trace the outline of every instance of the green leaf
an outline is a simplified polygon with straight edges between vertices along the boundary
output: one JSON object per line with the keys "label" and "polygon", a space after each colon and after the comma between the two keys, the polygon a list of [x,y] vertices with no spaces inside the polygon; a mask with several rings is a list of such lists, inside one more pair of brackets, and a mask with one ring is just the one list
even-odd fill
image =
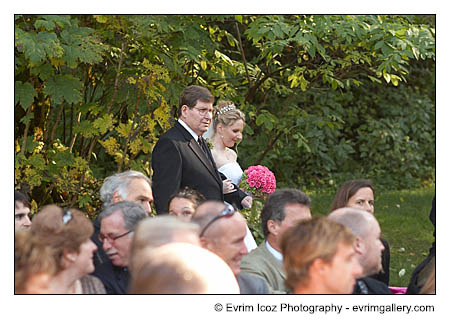
{"label": "green leaf", "polygon": [[98,118],[95,121],[94,119],[93,126],[97,129],[98,129],[101,135],[105,134],[107,131],[113,127],[113,121],[112,114],[107,114],[102,117]]}
{"label": "green leaf", "polygon": [[65,166],[73,166],[75,161],[73,155],[69,150],[59,151],[54,157],[54,160],[58,166],[62,167]]}
{"label": "green leaf", "polygon": [[30,120],[34,118],[34,114],[33,112],[28,114],[27,114],[23,117],[20,119],[20,123],[21,122],[26,125],[27,124],[28,124]]}
{"label": "green leaf", "polygon": [[35,66],[31,68],[31,73],[40,77],[41,80],[47,80],[55,73],[53,68],[51,64],[47,63],[44,64]]}
{"label": "green leaf", "polygon": [[15,106],[19,103],[25,110],[33,103],[34,99],[37,95],[37,93],[33,86],[28,82],[23,83],[20,81],[16,81],[15,84]]}
{"label": "green leaf", "polygon": [[61,104],[64,100],[70,104],[76,104],[81,102],[82,98],[82,89],[83,85],[81,81],[77,78],[71,75],[57,75],[44,82],[45,86],[43,91],[45,95],[49,96],[51,101],[53,105]]}
{"label": "green leaf", "polygon": [[242,24],[243,22],[243,16],[241,15],[235,15],[235,19],[240,23]]}
{"label": "green leaf", "polygon": [[45,30],[50,31],[55,28],[55,26],[54,22],[52,22],[45,20],[39,19],[35,21],[34,27],[37,29],[43,28]]}
{"label": "green leaf", "polygon": [[44,170],[45,166],[45,161],[41,154],[33,154],[28,160],[29,163],[35,168],[39,170]]}
{"label": "green leaf", "polygon": [[261,126],[265,121],[266,120],[266,116],[264,114],[260,114],[257,118],[256,120],[256,124],[257,126]]}

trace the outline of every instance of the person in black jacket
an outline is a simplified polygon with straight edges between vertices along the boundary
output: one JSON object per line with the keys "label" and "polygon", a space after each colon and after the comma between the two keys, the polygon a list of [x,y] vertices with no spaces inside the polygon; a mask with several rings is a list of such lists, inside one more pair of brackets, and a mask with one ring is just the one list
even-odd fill
{"label": "person in black jacket", "polygon": [[[184,89],[180,97],[179,110],[179,118],[173,127],[161,136],[157,142],[152,153],[153,185],[154,202],[157,214],[168,214],[168,201],[178,190],[187,186],[199,192],[208,200],[224,201],[222,176],[218,171],[210,150],[202,136],[208,129],[212,119],[214,98],[207,88],[193,85]],[[225,200],[238,206],[246,194],[236,189]]]}
{"label": "person in black jacket", "polygon": [[341,208],[335,210],[328,215],[328,218],[349,228],[352,233],[356,236],[355,248],[360,264],[363,269],[362,276],[357,280],[353,294],[393,294],[386,284],[369,276],[379,272],[382,268],[381,257],[384,247],[380,239],[381,233],[379,224],[375,217],[370,213],[361,209],[351,208]]}
{"label": "person in black jacket", "polygon": [[[362,209],[374,215],[374,207],[375,191],[371,181],[366,179],[358,179],[356,180],[350,180],[341,185],[336,194],[331,206],[330,213],[338,208],[349,207]],[[390,266],[390,250],[388,242],[384,239],[380,238],[381,242],[383,243],[384,249],[382,253],[382,270],[379,272],[372,275],[372,278],[383,282],[387,285],[389,285]]]}
{"label": "person in black jacket", "polygon": [[[428,278],[432,275],[435,268],[436,242],[434,241],[429,251],[428,257],[424,260],[417,266],[412,275],[407,289],[406,294],[418,294],[420,293]],[[432,208],[429,217],[432,224],[436,229],[436,223],[435,196],[432,203]],[[434,230],[434,238],[436,235],[436,230]]]}

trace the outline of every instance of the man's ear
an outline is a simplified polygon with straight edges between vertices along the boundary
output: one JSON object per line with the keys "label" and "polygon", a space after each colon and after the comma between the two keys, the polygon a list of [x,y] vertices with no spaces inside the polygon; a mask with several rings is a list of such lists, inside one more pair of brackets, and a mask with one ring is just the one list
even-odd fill
{"label": "man's ear", "polygon": [[215,246],[213,241],[205,237],[200,237],[200,245],[205,249],[212,251],[214,251],[214,248]]}
{"label": "man's ear", "polygon": [[329,265],[329,263],[320,258],[316,258],[312,263],[310,267],[310,273],[323,275],[326,269]]}
{"label": "man's ear", "polygon": [[190,108],[186,105],[182,105],[184,106],[181,106],[180,111],[180,116],[178,117],[184,117],[185,112]]}
{"label": "man's ear", "polygon": [[113,203],[117,203],[118,202],[123,201],[122,197],[119,195],[117,191],[116,190],[113,194],[112,201]]}
{"label": "man's ear", "polygon": [[267,222],[267,226],[269,233],[270,233],[275,236],[279,235],[278,234],[278,231],[279,225],[276,221],[272,220],[268,220]]}
{"label": "man's ear", "polygon": [[362,255],[364,254],[365,249],[365,245],[363,241],[360,237],[356,237],[354,245],[355,250],[357,254]]}

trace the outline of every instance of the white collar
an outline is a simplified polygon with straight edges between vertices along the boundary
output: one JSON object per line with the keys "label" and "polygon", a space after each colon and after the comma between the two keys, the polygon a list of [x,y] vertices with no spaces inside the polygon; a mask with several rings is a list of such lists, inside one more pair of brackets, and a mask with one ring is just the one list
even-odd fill
{"label": "white collar", "polygon": [[266,246],[269,251],[274,257],[277,260],[281,263],[283,262],[283,256],[280,252],[276,250],[271,246],[267,240],[266,239],[265,245],[266,243]]}
{"label": "white collar", "polygon": [[198,136],[184,121],[180,118],[179,117],[178,121],[193,137],[196,140],[194,141],[198,141]]}

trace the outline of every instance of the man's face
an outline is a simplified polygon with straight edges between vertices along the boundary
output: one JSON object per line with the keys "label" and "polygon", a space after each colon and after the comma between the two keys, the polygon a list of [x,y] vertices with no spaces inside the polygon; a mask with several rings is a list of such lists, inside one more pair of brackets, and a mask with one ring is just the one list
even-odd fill
{"label": "man's face", "polygon": [[311,215],[310,208],[307,206],[297,203],[293,203],[285,205],[285,218],[281,223],[273,222],[276,227],[277,239],[277,246],[273,248],[279,249],[279,246],[282,236],[286,230],[292,227],[301,220],[310,219]]}
{"label": "man's face", "polygon": [[[246,234],[246,224],[244,218],[240,213],[236,212],[232,217],[218,220],[215,224],[211,225],[216,227],[216,230],[209,232],[209,240],[213,242],[211,246],[210,250],[223,259],[229,266],[235,275],[240,274],[240,265],[243,255],[249,254],[244,241]],[[217,233],[217,236],[213,235]]]}
{"label": "man's face", "polygon": [[362,268],[357,258],[355,250],[353,245],[339,243],[336,253],[330,263],[326,263],[323,274],[324,286],[328,291],[323,293],[334,294],[348,294],[352,293],[357,278],[359,278],[362,274]]}
{"label": "man's face", "polygon": [[193,107],[189,107],[185,105],[181,107],[181,119],[199,136],[205,133],[208,129],[212,119],[213,104],[197,100],[197,104]]}
{"label": "man's face", "polygon": [[129,231],[124,225],[123,215],[121,211],[116,211],[116,212],[107,217],[102,219],[100,232],[102,236],[107,238],[103,240],[103,248],[113,264],[116,266],[124,267],[128,265],[132,239],[132,235],[128,234],[116,239],[112,239],[123,234]]}
{"label": "man's face", "polygon": [[128,187],[128,195],[125,201],[135,202],[141,205],[145,209],[148,214],[150,214],[152,210],[151,205],[154,200],[151,187],[148,182],[143,179],[133,179],[130,183]]}
{"label": "man's face", "polygon": [[361,262],[364,270],[364,276],[368,276],[380,272],[382,269],[382,260],[381,256],[384,249],[384,245],[382,243],[380,239],[381,233],[380,227],[377,220],[372,216],[369,227],[370,229],[366,235],[361,239],[365,247],[363,257]]}
{"label": "man's face", "polygon": [[26,207],[21,201],[15,201],[15,230],[22,230],[27,229],[31,226],[30,213],[30,208]]}

